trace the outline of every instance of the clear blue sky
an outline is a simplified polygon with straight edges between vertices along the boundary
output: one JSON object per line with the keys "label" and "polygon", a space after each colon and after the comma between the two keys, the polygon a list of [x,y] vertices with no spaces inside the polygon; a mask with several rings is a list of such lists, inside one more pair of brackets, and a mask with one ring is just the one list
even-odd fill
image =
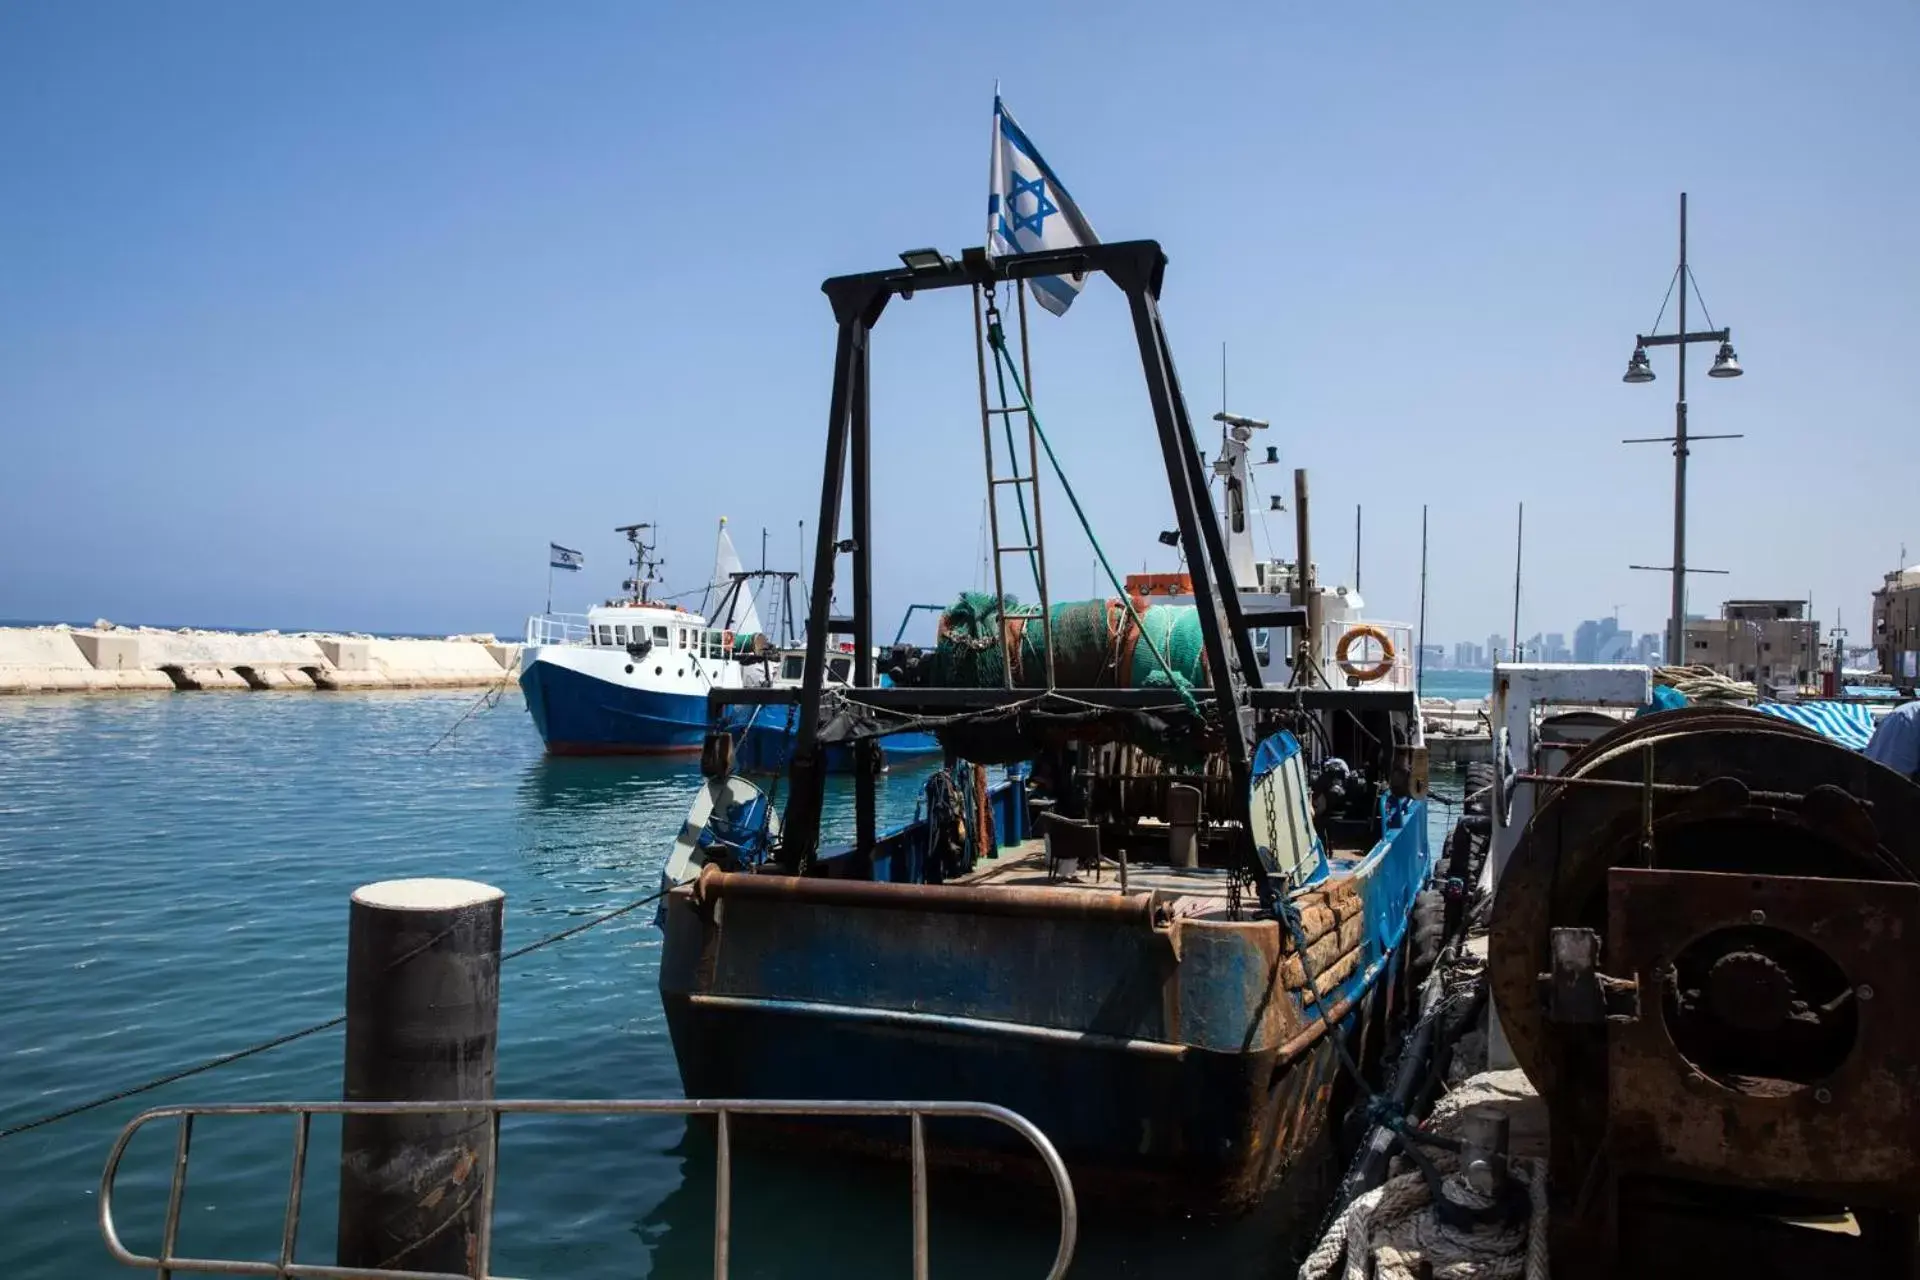
{"label": "clear blue sky", "polygon": [[[1748,377],[1710,383],[1696,351],[1692,428],[1748,436],[1695,451],[1693,561],[1735,571],[1696,588],[1696,610],[1726,595],[1804,595],[1863,634],[1868,592],[1906,543],[1920,560],[1916,355],[1920,10],[1911,5],[1122,5],[1064,9],[874,5],[11,3],[0,17],[0,616],[434,631],[505,627],[542,603],[550,537],[588,552],[555,603],[578,607],[620,578],[618,523],[660,520],[676,585],[704,578],[717,516],[730,515],[749,561],[764,523],[784,564],[817,499],[833,330],[818,282],[929,242],[954,251],[982,240],[993,79],[1105,238],[1158,237],[1171,255],[1164,310],[1197,418],[1217,409],[1220,343],[1229,344],[1232,407],[1271,419],[1284,464],[1312,469],[1322,573],[1348,578],[1353,504],[1366,504],[1365,588],[1373,613],[1410,618],[1416,609],[1420,504],[1432,507],[1430,637],[1446,640],[1508,630],[1514,503],[1528,503],[1526,630],[1560,629],[1613,608],[1636,631],[1663,625],[1666,580],[1625,569],[1669,556],[1670,455],[1617,441],[1671,428],[1672,353],[1656,353],[1653,387],[1620,384],[1633,333],[1651,324],[1675,260],[1677,192],[1692,192],[1694,268],[1716,323],[1732,326]],[[891,309],[875,339],[880,610],[947,597],[975,580],[982,482],[967,311],[949,294]],[[1124,568],[1165,567],[1169,508],[1120,294],[1097,283],[1065,319],[1036,322],[1038,401],[1101,535]],[[1050,509],[1057,597],[1091,590],[1091,559],[1056,494]]]}

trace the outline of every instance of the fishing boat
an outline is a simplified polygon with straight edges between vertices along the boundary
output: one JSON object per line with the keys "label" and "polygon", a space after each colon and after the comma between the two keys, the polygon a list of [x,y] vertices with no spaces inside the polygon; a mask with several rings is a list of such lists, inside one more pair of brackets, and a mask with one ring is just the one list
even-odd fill
{"label": "fishing boat", "polygon": [[660,568],[652,524],[642,523],[618,528],[630,543],[632,576],[624,585],[630,595],[590,609],[585,615],[545,614],[529,618],[519,680],[530,715],[550,754],[698,754],[707,730],[707,696],[716,689],[741,689],[744,675],[735,650],[761,629],[753,594],[740,589],[741,564],[721,519],[714,581],[731,584],[712,620],[677,604],[652,599]]}
{"label": "fishing boat", "polygon": [[[1019,1110],[1049,1134],[1087,1198],[1136,1209],[1228,1215],[1317,1177],[1337,1119],[1396,1032],[1409,992],[1411,907],[1430,876],[1422,728],[1411,686],[1391,679],[1397,654],[1354,655],[1386,628],[1348,622],[1328,666],[1310,556],[1244,592],[1227,553],[1233,518],[1217,520],[1157,308],[1165,257],[1151,241],[1012,255],[902,254],[907,267],[826,282],[840,328],[808,645],[799,685],[718,691],[709,700],[716,741],[741,705],[792,714],[797,732],[779,824],[710,751],[707,807],[734,815],[723,829],[691,821],[670,863],[659,987],[687,1095],[984,1098]],[[867,336],[890,299],[953,288],[969,291],[975,307],[996,590],[946,609],[932,651],[894,646],[883,675],[872,649],[870,490]],[[1036,460],[1047,457],[1077,516],[1083,510],[1025,391],[1024,283],[1104,276],[1120,286],[1131,309],[1186,567],[1163,591],[1137,581],[1105,600],[1052,603],[1045,578]],[[822,841],[825,754],[843,748],[870,762],[883,734],[931,729],[954,762],[933,775],[916,821],[880,831],[873,770],[856,766],[853,840]],[[1034,1172],[993,1134],[955,1127],[928,1156],[979,1171]],[[807,1129],[806,1138],[858,1149],[904,1153],[903,1135],[845,1124]],[[1014,607],[1000,578],[1003,553],[1033,564],[1040,604]],[[828,619],[837,549],[851,560],[851,614]],[[1021,299],[1020,360],[1009,355],[999,296]],[[832,682],[829,625],[852,642],[847,682]],[[1024,542],[1003,537],[996,502],[1018,494]],[[838,549],[844,489],[854,537]]]}
{"label": "fishing boat", "polygon": [[[793,624],[796,572],[766,568],[744,569],[722,517],[708,594],[715,597],[711,616],[652,598],[660,569],[649,523],[620,527],[631,546],[629,597],[592,608],[585,615],[545,614],[529,618],[520,681],[533,722],[551,754],[698,754],[709,726],[707,696],[714,689],[798,687],[806,650],[798,645]],[[742,710],[727,722],[736,742],[736,764],[751,772],[779,772],[791,755],[795,735],[791,720],[757,708]],[[931,734],[907,730],[884,738],[880,765],[941,752]],[[851,669],[850,646],[841,644],[829,662],[828,682],[845,685]],[[853,768],[851,751],[830,752],[830,771],[843,772]],[[761,593],[766,594],[771,625],[762,626]]]}

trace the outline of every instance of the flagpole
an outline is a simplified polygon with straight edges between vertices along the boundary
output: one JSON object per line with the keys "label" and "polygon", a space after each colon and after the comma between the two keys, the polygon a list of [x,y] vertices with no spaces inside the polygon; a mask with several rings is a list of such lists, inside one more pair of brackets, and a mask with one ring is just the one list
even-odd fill
{"label": "flagpole", "polygon": [[552,556],[550,552],[550,558],[547,586],[547,594],[545,614],[552,615],[551,599],[553,578],[553,571]]}

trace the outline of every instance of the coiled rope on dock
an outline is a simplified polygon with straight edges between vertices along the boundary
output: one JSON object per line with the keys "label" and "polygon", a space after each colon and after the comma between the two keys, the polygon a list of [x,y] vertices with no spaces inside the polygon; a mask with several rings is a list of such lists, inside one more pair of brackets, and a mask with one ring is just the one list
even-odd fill
{"label": "coiled rope on dock", "polygon": [[[1510,1175],[1525,1185],[1529,1209],[1525,1222],[1460,1228],[1441,1223],[1431,1210],[1432,1194],[1426,1175],[1417,1169],[1394,1177],[1352,1200],[1323,1232],[1318,1244],[1302,1263],[1297,1275],[1305,1280],[1415,1280],[1424,1275],[1439,1280],[1548,1280],[1547,1171],[1543,1160],[1517,1157],[1509,1162]],[[1477,1106],[1514,1101],[1516,1094],[1502,1084],[1502,1073],[1482,1073],[1439,1100],[1425,1126],[1428,1132],[1445,1133],[1451,1120]],[[1444,1194],[1454,1203],[1469,1208],[1487,1208],[1493,1202],[1468,1184],[1452,1151],[1430,1151],[1425,1158],[1442,1174]]]}
{"label": "coiled rope on dock", "polygon": [[1691,703],[1749,706],[1759,699],[1757,686],[1750,682],[1736,681],[1711,667],[1697,665],[1665,666],[1654,669],[1653,678],[1655,684],[1673,688]]}
{"label": "coiled rope on dock", "polygon": [[[1431,1193],[1424,1175],[1417,1171],[1399,1175],[1352,1202],[1299,1270],[1300,1280],[1330,1280],[1344,1254],[1341,1280],[1487,1280],[1548,1280],[1546,1183],[1544,1161],[1514,1160],[1511,1174],[1526,1184],[1529,1206],[1527,1221],[1513,1224],[1491,1223],[1470,1228],[1448,1226],[1430,1212]],[[1438,1153],[1433,1158],[1444,1174],[1446,1196],[1464,1206],[1485,1207],[1491,1202],[1467,1184],[1450,1154]]]}
{"label": "coiled rope on dock", "polygon": [[[347,1019],[344,1014],[232,1051],[1,1130],[0,1141],[137,1096],[343,1025]],[[659,901],[671,890],[666,888],[502,954],[501,965],[568,939]],[[430,943],[400,957],[392,967],[396,969],[426,949]]]}

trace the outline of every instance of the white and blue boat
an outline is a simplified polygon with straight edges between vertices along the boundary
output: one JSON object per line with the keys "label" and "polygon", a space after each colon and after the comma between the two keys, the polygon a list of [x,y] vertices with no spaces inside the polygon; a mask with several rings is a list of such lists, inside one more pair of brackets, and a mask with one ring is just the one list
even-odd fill
{"label": "white and blue boat", "polygon": [[[622,527],[632,546],[633,576],[625,585],[631,596],[592,608],[585,615],[545,614],[529,618],[520,681],[530,714],[549,752],[558,755],[625,754],[698,754],[708,727],[708,695],[712,690],[743,687],[743,667],[735,655],[743,637],[758,634],[760,623],[751,593],[735,590],[725,596],[714,620],[675,604],[651,599],[659,567],[647,524]],[[740,569],[722,520],[719,561]]]}
{"label": "white and blue boat", "polygon": [[[520,681],[533,722],[552,755],[698,754],[709,726],[709,694],[715,690],[800,684],[805,652],[791,634],[793,572],[743,569],[722,517],[711,588],[720,592],[711,617],[652,597],[659,568],[647,524],[622,527],[632,546],[633,575],[624,586],[632,594],[577,614],[541,614],[528,620]],[[725,722],[738,741],[737,765],[750,772],[781,772],[789,761],[795,736],[793,724],[765,707],[752,714],[738,708]],[[905,731],[881,739],[882,763],[942,750],[929,732]],[[765,582],[779,585],[771,604],[781,642],[764,632],[755,588]],[[853,657],[843,645],[829,663],[828,682],[846,685]],[[828,751],[828,769],[838,772],[852,768],[852,752],[835,748]]]}

